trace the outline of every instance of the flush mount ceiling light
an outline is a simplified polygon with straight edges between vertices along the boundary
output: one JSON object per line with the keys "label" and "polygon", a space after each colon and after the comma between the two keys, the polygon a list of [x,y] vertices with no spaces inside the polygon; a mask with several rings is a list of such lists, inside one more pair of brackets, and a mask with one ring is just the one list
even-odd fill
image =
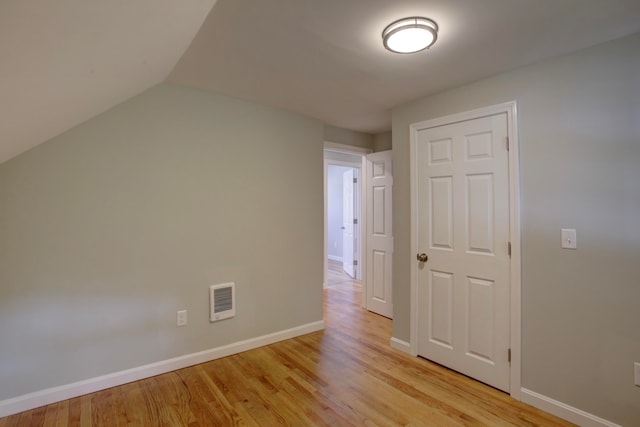
{"label": "flush mount ceiling light", "polygon": [[438,26],[433,20],[422,17],[410,17],[395,21],[386,27],[382,33],[383,43],[386,49],[396,53],[414,53],[426,49],[435,43],[437,36]]}

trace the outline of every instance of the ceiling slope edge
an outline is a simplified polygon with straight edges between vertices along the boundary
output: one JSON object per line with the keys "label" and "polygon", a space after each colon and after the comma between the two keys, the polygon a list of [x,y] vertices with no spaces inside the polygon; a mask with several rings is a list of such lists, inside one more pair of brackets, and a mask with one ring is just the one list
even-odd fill
{"label": "ceiling slope edge", "polygon": [[217,0],[182,0],[178,2],[159,2],[155,0],[88,2],[81,0],[34,0],[27,2],[15,0],[0,3],[0,92],[1,96],[0,107],[0,164],[34,147],[164,81],[189,46]]}

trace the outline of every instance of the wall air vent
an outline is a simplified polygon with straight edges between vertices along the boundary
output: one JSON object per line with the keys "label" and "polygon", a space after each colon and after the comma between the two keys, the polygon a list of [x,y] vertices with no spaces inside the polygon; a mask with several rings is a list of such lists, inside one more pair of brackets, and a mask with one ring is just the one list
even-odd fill
{"label": "wall air vent", "polygon": [[210,321],[213,322],[229,318],[235,316],[235,283],[231,282],[232,283],[227,283],[210,286]]}

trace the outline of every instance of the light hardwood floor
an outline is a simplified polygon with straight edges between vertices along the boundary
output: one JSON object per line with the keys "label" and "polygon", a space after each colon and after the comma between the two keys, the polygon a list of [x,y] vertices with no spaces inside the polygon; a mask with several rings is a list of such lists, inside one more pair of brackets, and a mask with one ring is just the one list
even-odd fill
{"label": "light hardwood floor", "polygon": [[327,286],[333,288],[338,288],[342,287],[347,290],[353,287],[355,291],[361,290],[361,286],[360,281],[354,281],[351,277],[347,275],[343,269],[342,263],[337,261],[332,260],[328,260],[328,275],[327,279],[328,281]]}
{"label": "light hardwood floor", "polygon": [[567,426],[571,424],[512,399],[508,395],[437,365],[390,348],[391,320],[363,310],[360,305],[361,289],[334,264],[330,271],[324,306],[325,330],[210,362],[50,405],[0,419],[0,427],[19,426],[276,426],[284,425],[309,426],[321,425],[344,426]]}

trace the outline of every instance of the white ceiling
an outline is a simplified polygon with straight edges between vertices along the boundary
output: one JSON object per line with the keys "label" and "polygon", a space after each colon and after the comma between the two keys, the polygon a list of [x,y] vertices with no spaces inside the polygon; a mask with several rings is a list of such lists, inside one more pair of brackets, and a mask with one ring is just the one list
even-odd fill
{"label": "white ceiling", "polygon": [[[0,10],[0,163],[86,120],[164,80],[279,107],[321,119],[327,124],[372,133],[390,129],[390,108],[408,101],[547,58],[553,57],[640,31],[640,0],[217,0],[120,0],[98,1],[76,0],[2,0]],[[419,14],[436,20],[440,27],[438,41],[430,50],[413,55],[395,55],[383,49],[380,33],[391,20]]]}
{"label": "white ceiling", "polygon": [[[392,107],[423,96],[454,87],[546,58],[559,55],[640,31],[640,0],[269,0],[219,0],[190,47],[169,77],[169,81],[285,108],[321,119],[328,124],[371,133],[390,129]],[[437,42],[430,50],[413,55],[398,55],[387,51],[382,47],[381,32],[392,20],[417,15],[435,19],[440,28]]]}

